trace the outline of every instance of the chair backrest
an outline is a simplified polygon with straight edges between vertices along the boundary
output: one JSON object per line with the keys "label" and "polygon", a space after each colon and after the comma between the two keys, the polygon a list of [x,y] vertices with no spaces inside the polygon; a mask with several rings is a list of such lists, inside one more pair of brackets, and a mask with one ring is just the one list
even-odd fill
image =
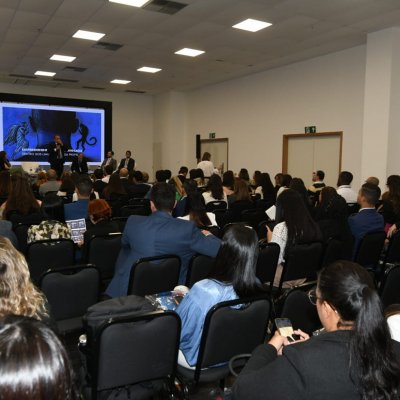
{"label": "chair backrest", "polygon": [[82,317],[86,313],[87,309],[98,301],[99,297],[100,279],[98,270],[95,266],[88,264],[46,271],[42,276],[40,280],[40,288],[45,295],[50,306],[51,315],[57,322],[74,318]]}
{"label": "chair backrest", "polygon": [[210,257],[205,255],[195,254],[190,261],[187,274],[186,284],[190,289],[195,283],[208,277],[211,271],[215,261],[215,258]]}
{"label": "chair backrest", "polygon": [[339,259],[343,259],[343,245],[345,245],[341,241],[334,238],[330,238],[327,242],[324,249],[323,256],[321,264],[321,267],[324,267]]}
{"label": "chair backrest", "polygon": [[13,229],[17,238],[18,242],[18,250],[23,253],[25,254],[28,246],[27,239],[28,233],[27,235],[28,230],[31,225],[31,224],[18,223]]}
{"label": "chair backrest", "polygon": [[27,247],[26,256],[32,280],[36,283],[39,281],[41,274],[49,269],[59,268],[69,266],[74,264],[74,242],[69,239],[51,239],[49,240],[43,240],[30,243]]}
{"label": "chair backrest", "polygon": [[256,276],[263,284],[268,283],[272,287],[276,271],[279,258],[280,250],[280,246],[275,243],[261,243],[259,247],[259,251],[256,268]]}
{"label": "chair backrest", "polygon": [[378,265],[386,237],[386,233],[383,231],[378,231],[376,232],[370,232],[365,235],[361,241],[359,245],[355,259],[355,262],[365,267],[375,267]]}
{"label": "chair backrest", "polygon": [[392,304],[400,304],[400,265],[396,265],[388,268],[385,273],[380,289],[379,293],[384,307],[385,308]]}
{"label": "chair backrest", "polygon": [[265,211],[261,209],[256,208],[254,209],[247,209],[242,211],[241,214],[241,221],[252,227],[253,227],[253,229],[257,230],[260,223],[260,222],[264,221],[266,216]]}
{"label": "chair backrest", "polygon": [[[264,342],[271,308],[271,306],[268,296],[262,296],[245,299],[233,300],[219,303],[210,309],[207,313],[201,338],[198,357],[194,376],[194,380],[198,381],[202,370],[200,369],[227,362],[235,355],[246,353],[250,353],[260,344]],[[244,306],[241,308],[235,308],[241,305]]]}
{"label": "chair backrest", "polygon": [[229,207],[230,217],[231,221],[229,222],[237,222],[241,221],[241,215],[242,211],[247,210],[254,208],[254,203],[250,200],[241,200],[237,201],[234,201]]}
{"label": "chair backrest", "polygon": [[87,262],[96,266],[99,270],[102,281],[110,280],[113,277],[115,268],[115,263],[121,248],[121,241],[122,233],[110,233],[106,235],[95,235],[90,238],[88,244],[88,251]]}
{"label": "chair backrest", "polygon": [[178,283],[181,261],[179,257],[175,255],[165,255],[161,256],[151,257],[140,259],[134,263],[131,269],[128,290],[128,295],[132,294],[142,296],[173,290]]}
{"label": "chair backrest", "polygon": [[120,232],[123,232],[127,221],[128,217],[112,217],[111,220],[117,222],[119,227]]}
{"label": "chair backrest", "polygon": [[179,345],[181,322],[179,316],[173,311],[155,311],[138,316],[110,318],[99,331],[94,345],[95,349],[95,361],[90,372],[92,387],[92,398],[96,400],[98,392],[121,387],[128,387],[135,384],[168,377],[172,383],[176,370],[176,365]]}
{"label": "chair backrest", "polygon": [[384,264],[390,263],[399,263],[400,261],[400,231],[397,231],[390,239],[386,254]]}
{"label": "chair backrest", "polygon": [[360,205],[357,203],[347,203],[348,209],[347,207],[348,213],[348,215],[350,215],[358,212],[360,208]]}
{"label": "chair backrest", "polygon": [[285,296],[282,309],[280,316],[282,318],[289,318],[294,329],[300,329],[311,335],[314,330],[320,329],[321,325],[316,306],[311,303],[307,295],[309,290],[316,286],[316,282],[304,284],[290,290]]}
{"label": "chair backrest", "polygon": [[279,286],[280,290],[284,281],[296,280],[305,278],[308,280],[312,280],[316,278],[316,273],[319,268],[321,260],[323,248],[321,242],[312,242],[308,243],[295,244],[291,247],[287,255],[283,269]]}
{"label": "chair backrest", "polygon": [[262,240],[267,238],[267,229],[266,227],[267,223],[267,219],[266,221],[265,216],[264,214],[264,219],[260,222],[259,223],[257,227],[257,233],[259,240]]}
{"label": "chair backrest", "polygon": [[226,202],[222,200],[217,200],[219,201],[212,201],[206,204],[206,211],[209,212],[215,212],[213,211],[217,209],[222,210],[226,210],[227,208],[227,202]]}
{"label": "chair backrest", "polygon": [[123,217],[128,217],[131,215],[138,215],[145,216],[149,215],[147,208],[147,206],[141,205],[125,205],[120,208],[120,216]]}
{"label": "chair backrest", "polygon": [[227,224],[231,222],[230,220],[230,216],[231,216],[230,210],[215,209],[214,211],[213,211],[216,217],[216,221],[218,225],[221,229]]}

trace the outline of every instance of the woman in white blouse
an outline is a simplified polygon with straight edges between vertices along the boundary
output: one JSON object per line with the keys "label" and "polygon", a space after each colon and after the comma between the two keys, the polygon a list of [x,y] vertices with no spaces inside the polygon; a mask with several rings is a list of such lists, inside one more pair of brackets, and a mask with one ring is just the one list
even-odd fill
{"label": "woman in white blouse", "polygon": [[207,191],[203,193],[203,196],[206,204],[212,201],[223,201],[227,202],[227,196],[223,190],[222,181],[219,175],[213,174],[210,178],[208,182],[207,189]]}

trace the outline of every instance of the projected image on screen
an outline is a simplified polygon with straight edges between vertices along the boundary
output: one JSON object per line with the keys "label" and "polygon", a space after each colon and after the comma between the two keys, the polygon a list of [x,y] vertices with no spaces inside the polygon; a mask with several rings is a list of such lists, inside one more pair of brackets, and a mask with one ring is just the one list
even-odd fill
{"label": "projected image on screen", "polygon": [[48,162],[47,146],[54,140],[54,135],[59,135],[65,147],[65,161],[72,161],[73,157],[82,152],[84,153],[90,163],[100,163],[104,152],[104,109],[85,109],[73,107],[32,105],[7,103],[0,103],[0,120],[2,137],[0,137],[3,149],[7,152],[9,160],[15,163],[25,161]]}

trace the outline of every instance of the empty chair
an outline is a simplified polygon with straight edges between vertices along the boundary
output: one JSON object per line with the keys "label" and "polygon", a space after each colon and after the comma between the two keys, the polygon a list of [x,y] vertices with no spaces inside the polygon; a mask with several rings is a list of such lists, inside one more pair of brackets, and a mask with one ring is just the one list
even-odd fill
{"label": "empty chair", "polygon": [[206,211],[209,212],[214,212],[214,210],[226,210],[227,208],[227,202],[222,200],[215,200],[217,201],[212,201],[206,204]]}
{"label": "empty chair", "polygon": [[[178,374],[180,378],[186,382],[194,382],[195,385],[199,382],[212,382],[218,380],[222,380],[221,385],[229,372],[228,363],[231,358],[236,355],[246,353],[250,353],[260,344],[264,342],[271,308],[269,299],[265,295],[246,299],[240,299],[223,302],[216,305],[209,310],[206,316],[200,343],[199,351],[195,370],[186,368],[178,364]],[[239,304],[243,308],[236,308]]]}
{"label": "empty chair", "polygon": [[49,269],[52,269],[69,266],[74,264],[74,242],[69,239],[52,239],[50,240],[43,240],[30,243],[27,247],[26,256],[32,280],[37,284],[39,281],[41,274]]}
{"label": "empty chair", "polygon": [[100,278],[98,270],[92,265],[80,265],[71,267],[47,271],[42,276],[40,280],[40,288],[45,295],[49,304],[52,318],[56,321],[59,332],[65,333],[82,328],[82,318],[88,308],[97,302],[99,298]]}
{"label": "empty chair", "polygon": [[261,222],[265,220],[266,215],[264,210],[257,208],[253,209],[242,210],[241,214],[241,221],[252,227],[256,230],[257,230],[260,223]]}
{"label": "empty chair", "polygon": [[317,310],[316,305],[311,302],[307,292],[316,286],[316,282],[313,282],[297,286],[286,293],[283,302],[282,309],[279,316],[282,318],[289,318],[294,329],[300,329],[310,335],[314,331],[322,327]]}
{"label": "empty chair", "polygon": [[206,279],[209,275],[212,269],[215,259],[206,255],[196,254],[192,258],[189,264],[186,282],[186,286],[191,287],[197,282],[201,280]]}
{"label": "empty chair", "polygon": [[89,335],[87,345],[92,356],[88,363],[88,373],[91,389],[91,399],[106,398],[110,395],[115,395],[115,399],[120,393],[122,398],[149,398],[156,387],[154,381],[167,380],[170,391],[173,386],[176,368],[180,334],[180,317],[172,311],[156,311],[139,315],[109,318],[106,319],[92,341]]}
{"label": "empty chair", "polygon": [[114,275],[115,263],[121,248],[121,241],[122,233],[110,233],[106,235],[95,235],[90,238],[87,247],[87,258],[86,262],[93,264],[98,268],[102,281],[104,285],[108,284]]}
{"label": "empty chair", "polygon": [[279,258],[280,250],[280,246],[275,243],[261,243],[259,247],[259,251],[256,268],[256,275],[262,284],[268,284],[271,288],[273,283],[276,271]]}
{"label": "empty chair", "polygon": [[386,308],[390,305],[395,304],[400,304],[400,265],[395,265],[397,266],[392,266],[388,268],[385,272],[384,276],[379,292],[384,308]]}
{"label": "empty chair", "polygon": [[361,241],[358,248],[355,258],[355,262],[363,266],[375,269],[378,265],[379,261],[383,248],[386,237],[386,233],[383,231],[379,231],[377,232],[370,232],[365,235]]}
{"label": "empty chair", "polygon": [[321,242],[312,242],[310,243],[306,243],[296,244],[291,247],[287,255],[285,264],[284,264],[279,284],[279,292],[281,291],[283,282],[288,281],[297,280],[305,278],[307,280],[316,280],[316,274],[319,268],[321,260],[323,247]]}
{"label": "empty chair", "polygon": [[178,284],[181,262],[180,258],[175,255],[162,255],[164,256],[149,257],[140,259],[133,264],[130,275],[127,295],[133,294],[141,296],[169,291],[173,290]]}

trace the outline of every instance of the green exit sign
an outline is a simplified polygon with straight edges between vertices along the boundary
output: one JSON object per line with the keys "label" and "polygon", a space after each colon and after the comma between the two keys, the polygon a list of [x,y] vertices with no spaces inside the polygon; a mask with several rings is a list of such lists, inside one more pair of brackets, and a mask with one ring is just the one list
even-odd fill
{"label": "green exit sign", "polygon": [[214,131],[213,133],[209,133],[209,137],[210,139],[214,139],[216,137],[216,133]]}

